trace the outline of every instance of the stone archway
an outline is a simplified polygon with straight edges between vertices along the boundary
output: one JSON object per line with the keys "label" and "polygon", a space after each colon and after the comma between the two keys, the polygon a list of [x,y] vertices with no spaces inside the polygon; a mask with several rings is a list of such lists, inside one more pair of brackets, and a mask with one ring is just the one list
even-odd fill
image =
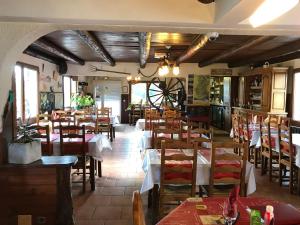
{"label": "stone archway", "polygon": [[[13,72],[14,66],[19,56],[27,46],[28,46],[37,39],[42,36],[50,32],[57,30],[57,27],[53,25],[32,23],[12,23],[8,22],[6,23],[0,23],[0,86],[0,114],[2,115],[3,110],[7,99],[8,93],[11,87],[11,80]],[[2,118],[0,121],[0,133],[2,130]]]}

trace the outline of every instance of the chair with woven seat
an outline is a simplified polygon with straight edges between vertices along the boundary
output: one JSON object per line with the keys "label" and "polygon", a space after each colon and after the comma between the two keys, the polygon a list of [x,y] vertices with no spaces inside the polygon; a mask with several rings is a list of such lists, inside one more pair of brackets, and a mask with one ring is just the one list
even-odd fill
{"label": "chair with woven seat", "polygon": [[[198,148],[200,147],[204,147],[206,148],[211,147],[207,145],[207,143],[211,143],[213,138],[213,129],[211,128],[207,130],[207,129],[200,128],[192,129],[189,126],[187,133],[187,143],[197,142],[198,146]],[[206,146],[204,146],[204,143],[206,143]]]}
{"label": "chair with woven seat", "polygon": [[77,121],[77,125],[80,126],[85,125],[85,132],[88,133],[95,133],[96,127],[96,125],[95,120],[91,117],[85,117],[83,118],[78,118]]}
{"label": "chair with woven seat", "polygon": [[161,143],[161,170],[160,177],[159,200],[159,214],[161,218],[165,213],[164,206],[172,205],[176,205],[190,197],[194,197],[196,193],[196,179],[197,157],[197,143],[190,144],[177,140],[163,140]]}
{"label": "chair with woven seat", "polygon": [[37,119],[36,123],[38,124],[36,125],[46,126],[44,125],[49,125],[51,121],[51,115],[49,114],[38,114],[36,118]]}
{"label": "chair with woven seat", "polygon": [[[229,142],[212,142],[211,157],[210,180],[209,184],[208,193],[209,196],[228,196],[228,194],[231,190],[233,186],[240,184],[241,192],[244,196],[246,192],[245,187],[245,175],[248,151],[248,146],[244,143],[238,143],[231,141]],[[234,153],[233,150],[235,149],[242,149],[243,154],[242,156]]]}
{"label": "chair with woven seat", "polygon": [[133,225],[146,225],[145,218],[144,214],[142,201],[141,196],[139,191],[134,191],[133,194],[132,202],[133,204],[132,208],[133,210]]}
{"label": "chair with woven seat", "polygon": [[163,140],[181,140],[181,130],[179,129],[161,128],[155,128],[153,131],[153,141],[152,146],[157,149],[160,148],[162,139]]}
{"label": "chair with woven seat", "polygon": [[[279,155],[276,149],[275,137],[274,136],[278,135],[279,116],[270,115],[266,117],[261,117],[260,128],[261,150],[261,175],[263,175],[268,172],[269,174],[269,181],[272,181],[272,178],[277,176],[275,173],[276,169],[277,171],[279,166]],[[275,165],[278,165],[278,167],[275,168]]]}
{"label": "chair with woven seat", "polygon": [[[81,126],[70,125],[72,126],[60,126],[60,145],[61,155],[76,155],[78,158],[78,162],[74,167],[73,165],[73,169],[77,169],[76,170],[75,174],[82,174],[82,180],[80,181],[72,181],[75,183],[82,183],[82,189],[83,193],[85,192],[86,188],[86,180],[87,170],[90,170],[89,172],[90,176],[95,171],[91,171],[90,159],[89,158],[86,154],[87,150],[86,148],[87,148],[85,137],[85,127],[84,125],[80,127]],[[68,143],[64,143],[65,139],[76,139],[76,145],[69,146]],[[82,170],[82,173],[79,172],[79,170]]]}
{"label": "chair with woven seat", "polygon": [[135,124],[137,120],[142,118],[142,105],[140,104],[133,104],[130,111],[129,124],[131,125],[135,125]]}
{"label": "chair with woven seat", "polygon": [[[284,181],[288,181],[289,183],[289,187],[290,193],[293,193],[296,187],[295,187],[297,183],[297,176],[298,168],[295,163],[295,149],[292,143],[292,133],[290,123],[290,118],[281,118],[278,131],[279,137],[279,144],[280,148],[279,155],[279,182],[280,186],[282,186]],[[287,170],[289,170],[289,175],[287,175]]]}

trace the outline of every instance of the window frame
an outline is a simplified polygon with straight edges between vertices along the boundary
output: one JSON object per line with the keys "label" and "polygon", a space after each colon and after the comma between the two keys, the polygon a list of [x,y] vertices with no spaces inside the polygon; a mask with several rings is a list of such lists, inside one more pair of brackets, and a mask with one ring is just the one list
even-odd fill
{"label": "window frame", "polygon": [[[78,82],[77,80],[73,80],[72,78],[72,76],[63,76],[62,79],[63,91],[62,89],[63,95],[63,108],[70,107],[72,107],[72,100],[71,102],[72,94],[72,81],[74,81],[76,84],[76,89],[75,93],[78,94]],[[70,106],[65,106],[65,79],[63,78],[68,77],[70,80],[69,84],[70,96]]]}
{"label": "window frame", "polygon": [[[35,70],[37,73],[37,109],[36,109],[39,114],[40,98],[39,94],[40,92],[39,84],[40,72],[39,67],[37,66],[22,62],[19,62],[19,61],[14,65],[16,66],[20,66],[21,68],[21,86],[22,102],[22,121],[25,121],[25,89],[24,84],[25,86],[24,79],[24,68],[30,69],[31,70]],[[17,122],[17,112],[16,97],[14,99],[14,105],[15,111],[14,116]],[[15,68],[13,73],[14,75],[14,95],[16,96],[16,81]],[[30,117],[29,123],[34,123],[36,120],[36,114],[34,117]]]}

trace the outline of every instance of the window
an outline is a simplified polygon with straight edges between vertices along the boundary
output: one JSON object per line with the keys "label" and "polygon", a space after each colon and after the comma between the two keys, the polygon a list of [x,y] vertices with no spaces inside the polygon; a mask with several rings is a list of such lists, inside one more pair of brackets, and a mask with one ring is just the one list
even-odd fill
{"label": "window", "polygon": [[64,87],[63,92],[64,90],[64,107],[74,107],[75,105],[75,103],[71,102],[71,96],[77,93],[77,82],[71,79],[70,77],[64,76],[63,79],[63,83]]}
{"label": "window", "polygon": [[293,98],[293,120],[295,120],[300,121],[300,100],[299,102],[300,96],[300,72],[298,72],[294,74],[294,86],[293,91],[294,89]]}
{"label": "window", "polygon": [[16,100],[16,117],[21,119],[24,121],[30,118],[35,118],[38,113],[38,68],[29,65],[21,64],[17,64],[15,67],[15,84],[16,94],[15,92]]}
{"label": "window", "polygon": [[[142,83],[131,84],[131,103],[134,104],[145,104],[148,102],[147,93],[147,83],[144,83],[140,82]],[[161,96],[157,94],[161,91],[160,90],[158,87],[158,83],[154,83],[156,84],[150,84],[149,93],[150,91],[149,96],[153,96],[154,97],[150,99],[154,101],[158,100]]]}

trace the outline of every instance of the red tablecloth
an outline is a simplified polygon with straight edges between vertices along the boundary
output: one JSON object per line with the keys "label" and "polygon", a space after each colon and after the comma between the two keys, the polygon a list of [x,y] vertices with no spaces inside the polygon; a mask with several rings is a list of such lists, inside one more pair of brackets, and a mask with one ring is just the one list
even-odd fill
{"label": "red tablecloth", "polygon": [[[226,198],[203,198],[203,202],[193,202],[185,201],[159,222],[158,225],[202,225],[200,217],[202,215],[222,215],[222,206]],[[240,197],[238,201],[238,210],[240,214],[240,217],[235,225],[250,225],[250,218],[248,212],[246,211],[246,207],[253,208],[265,208],[266,205],[274,205],[275,223],[276,225],[288,224],[293,225],[300,224],[300,212],[290,205],[271,200],[259,198],[244,198]],[[196,205],[206,205],[207,209],[204,210],[196,209]],[[280,210],[275,211],[277,206]],[[277,223],[276,222],[276,218],[278,218]],[[286,222],[279,222],[284,221]]]}

